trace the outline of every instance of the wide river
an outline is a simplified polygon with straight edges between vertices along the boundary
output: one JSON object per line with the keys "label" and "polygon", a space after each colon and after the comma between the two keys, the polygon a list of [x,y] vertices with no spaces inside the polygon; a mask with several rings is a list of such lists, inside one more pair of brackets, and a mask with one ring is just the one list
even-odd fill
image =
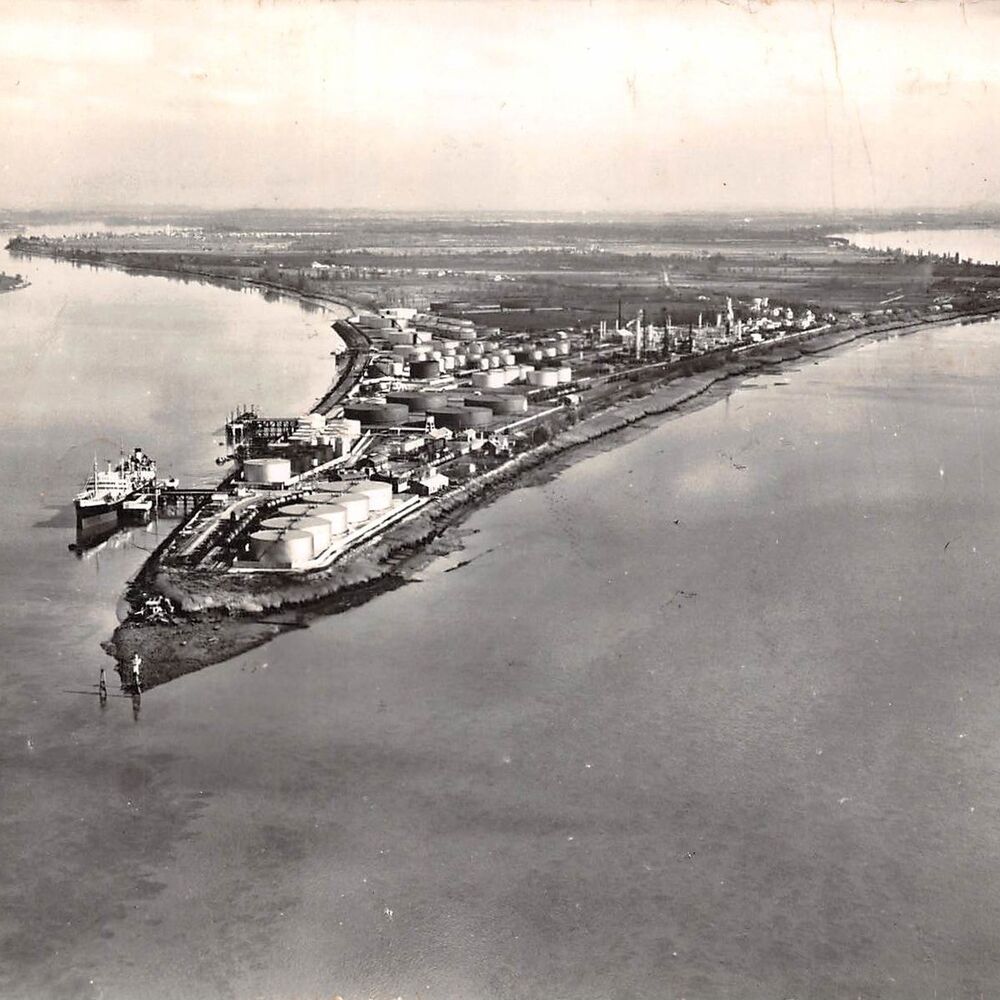
{"label": "wide river", "polygon": [[31,274],[32,288],[0,298],[0,325],[8,352],[2,387],[4,685],[0,711],[0,859],[0,995],[6,998],[579,998],[968,998],[994,995],[1000,975],[1000,325],[954,326],[849,349],[777,375],[758,375],[729,396],[581,461],[545,485],[517,490],[469,518],[465,550],[435,560],[413,584],[147,694],[137,720],[126,698],[100,709],[93,690],[120,588],[143,554],[136,546],[77,561],[61,507],[98,447],[139,442],[182,478],[211,474],[212,434],[233,402],[255,398],[276,409],[307,406],[324,385],[328,319],[250,294],[40,261],[4,265]]}

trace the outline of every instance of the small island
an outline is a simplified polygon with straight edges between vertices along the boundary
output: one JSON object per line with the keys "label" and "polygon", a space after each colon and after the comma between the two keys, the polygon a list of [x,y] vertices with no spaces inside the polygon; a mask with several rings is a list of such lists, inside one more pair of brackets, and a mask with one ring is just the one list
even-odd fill
{"label": "small island", "polygon": [[30,286],[30,282],[21,274],[9,275],[4,272],[0,272],[0,293],[9,292],[25,288]]}

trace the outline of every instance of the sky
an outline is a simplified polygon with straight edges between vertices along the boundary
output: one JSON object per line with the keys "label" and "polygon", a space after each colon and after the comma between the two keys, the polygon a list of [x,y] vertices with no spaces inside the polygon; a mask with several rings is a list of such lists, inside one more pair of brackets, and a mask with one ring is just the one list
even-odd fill
{"label": "sky", "polygon": [[0,207],[29,208],[163,205],[402,210],[632,211],[943,208],[1000,203],[1000,4],[967,0],[856,2],[849,0],[624,0],[620,1],[366,0],[255,2],[248,0],[72,0],[0,0]]}

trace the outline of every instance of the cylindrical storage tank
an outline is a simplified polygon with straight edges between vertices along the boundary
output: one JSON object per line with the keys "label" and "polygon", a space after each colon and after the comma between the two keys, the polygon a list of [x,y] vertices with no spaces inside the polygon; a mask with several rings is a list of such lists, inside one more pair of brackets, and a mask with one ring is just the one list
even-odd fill
{"label": "cylindrical storage tank", "polygon": [[368,497],[370,513],[387,510],[392,506],[392,485],[386,482],[369,480],[360,482],[351,486],[350,494],[360,494]]}
{"label": "cylindrical storage tank", "polygon": [[295,568],[308,562],[313,556],[313,537],[308,532],[295,529],[279,530],[261,529],[252,533],[250,537],[250,556],[264,566],[287,568]]}
{"label": "cylindrical storage tank", "polygon": [[339,502],[340,497],[329,494],[311,494],[321,501],[311,508],[309,516],[313,518],[321,518],[329,524],[331,536],[343,535],[348,529],[347,511]]}
{"label": "cylindrical storage tank", "polygon": [[454,371],[455,367],[455,357],[452,355],[445,355],[442,360],[444,372]]}
{"label": "cylindrical storage tank", "polygon": [[456,353],[454,358],[455,366],[454,364],[455,370],[461,370],[467,367],[467,356],[463,353]]}
{"label": "cylindrical storage tank", "polygon": [[526,397],[516,394],[492,396],[488,395],[476,396],[469,396],[465,398],[465,405],[476,408],[488,408],[496,415],[507,415],[525,412],[528,406]]}
{"label": "cylindrical storage tank", "polygon": [[572,382],[573,379],[572,370],[569,366],[563,366],[556,369],[557,375],[557,379],[560,384],[564,384]]}
{"label": "cylindrical storage tank", "polygon": [[470,416],[471,426],[476,428],[488,426],[493,421],[494,417],[493,413],[490,409],[483,407],[466,407],[466,410]]}
{"label": "cylindrical storage tank", "polygon": [[501,352],[500,356],[502,364],[505,366],[510,366],[516,363],[516,358],[514,354],[510,352]]}
{"label": "cylindrical storage tank", "polygon": [[505,383],[509,384],[516,381],[520,378],[520,370],[518,366],[514,365],[510,365],[505,367],[501,370]]}
{"label": "cylindrical storage tank", "polygon": [[471,410],[465,407],[456,406],[435,412],[433,416],[437,427],[445,427],[453,431],[460,431],[472,428],[474,424]]}
{"label": "cylindrical storage tank", "polygon": [[532,386],[539,387],[554,387],[558,385],[558,373],[556,369],[547,368],[533,371],[528,374],[528,381]]}
{"label": "cylindrical storage tank", "polygon": [[295,518],[307,516],[311,514],[313,506],[312,503],[293,503],[285,505],[279,511],[272,515],[274,517],[282,517]]}
{"label": "cylindrical storage tank", "polygon": [[332,535],[330,522],[326,519],[314,515],[298,519],[294,526],[294,530],[308,532],[313,540],[313,556],[318,555],[329,547]]}
{"label": "cylindrical storage tank", "polygon": [[490,369],[497,369],[501,367],[501,364],[499,356],[495,354],[487,355],[488,364]]}
{"label": "cylindrical storage tank", "polygon": [[277,516],[265,519],[261,523],[261,528],[281,531],[295,530],[308,532],[313,540],[313,556],[327,549],[331,540],[331,526],[328,520],[314,516],[297,517]]}
{"label": "cylindrical storage tank", "polygon": [[344,405],[344,414],[346,418],[360,421],[363,426],[378,426],[389,427],[403,425],[409,417],[408,407],[402,404],[394,403],[381,403],[357,401],[352,401]]}
{"label": "cylindrical storage tank", "polygon": [[542,353],[544,357],[549,358],[555,358],[557,355],[557,348],[554,346],[547,346],[542,349]]}
{"label": "cylindrical storage tank", "polygon": [[481,370],[489,370],[489,359],[480,355],[472,357],[472,366]]}
{"label": "cylindrical storage tank", "polygon": [[288,530],[294,527],[299,518],[297,517],[280,514],[276,514],[261,520],[259,527],[263,529],[279,531]]}
{"label": "cylindrical storage tank", "polygon": [[244,461],[243,469],[245,481],[249,483],[265,484],[273,484],[286,483],[291,477],[291,465],[290,460],[282,458],[252,458]]}
{"label": "cylindrical storage tank", "polygon": [[537,362],[543,359],[544,355],[540,349],[535,348],[531,352],[531,356],[530,360],[533,362]]}
{"label": "cylindrical storage tank", "polygon": [[443,353],[439,350],[435,349],[430,352],[430,360],[436,361],[440,364],[443,358]]}
{"label": "cylindrical storage tank", "polygon": [[403,391],[387,394],[387,401],[407,406],[410,411],[416,413],[442,408],[447,405],[447,398],[443,394],[434,392]]}
{"label": "cylindrical storage tank", "polygon": [[410,377],[413,379],[430,379],[440,377],[440,363],[436,360],[422,360],[420,361],[411,361],[410,368]]}
{"label": "cylindrical storage tank", "polygon": [[401,378],[404,373],[404,365],[402,361],[392,362],[391,371],[391,376]]}
{"label": "cylindrical storage tank", "polygon": [[498,370],[484,371],[474,372],[472,376],[472,384],[477,388],[497,388],[505,384],[504,378],[502,372]]}
{"label": "cylindrical storage tank", "polygon": [[564,340],[559,342],[556,346],[557,356],[569,356],[571,346],[569,342]]}
{"label": "cylindrical storage tank", "polygon": [[348,525],[354,525],[362,523],[368,519],[369,509],[369,499],[367,494],[349,492],[341,495],[338,499],[337,504],[345,508]]}

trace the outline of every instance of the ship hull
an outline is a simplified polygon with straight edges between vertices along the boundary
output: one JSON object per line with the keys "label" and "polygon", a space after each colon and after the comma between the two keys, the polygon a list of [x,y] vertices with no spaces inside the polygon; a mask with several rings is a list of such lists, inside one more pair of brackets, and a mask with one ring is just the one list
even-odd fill
{"label": "ship hull", "polygon": [[75,506],[77,528],[88,528],[117,523],[122,503],[122,500],[113,500],[82,504],[78,502]]}

